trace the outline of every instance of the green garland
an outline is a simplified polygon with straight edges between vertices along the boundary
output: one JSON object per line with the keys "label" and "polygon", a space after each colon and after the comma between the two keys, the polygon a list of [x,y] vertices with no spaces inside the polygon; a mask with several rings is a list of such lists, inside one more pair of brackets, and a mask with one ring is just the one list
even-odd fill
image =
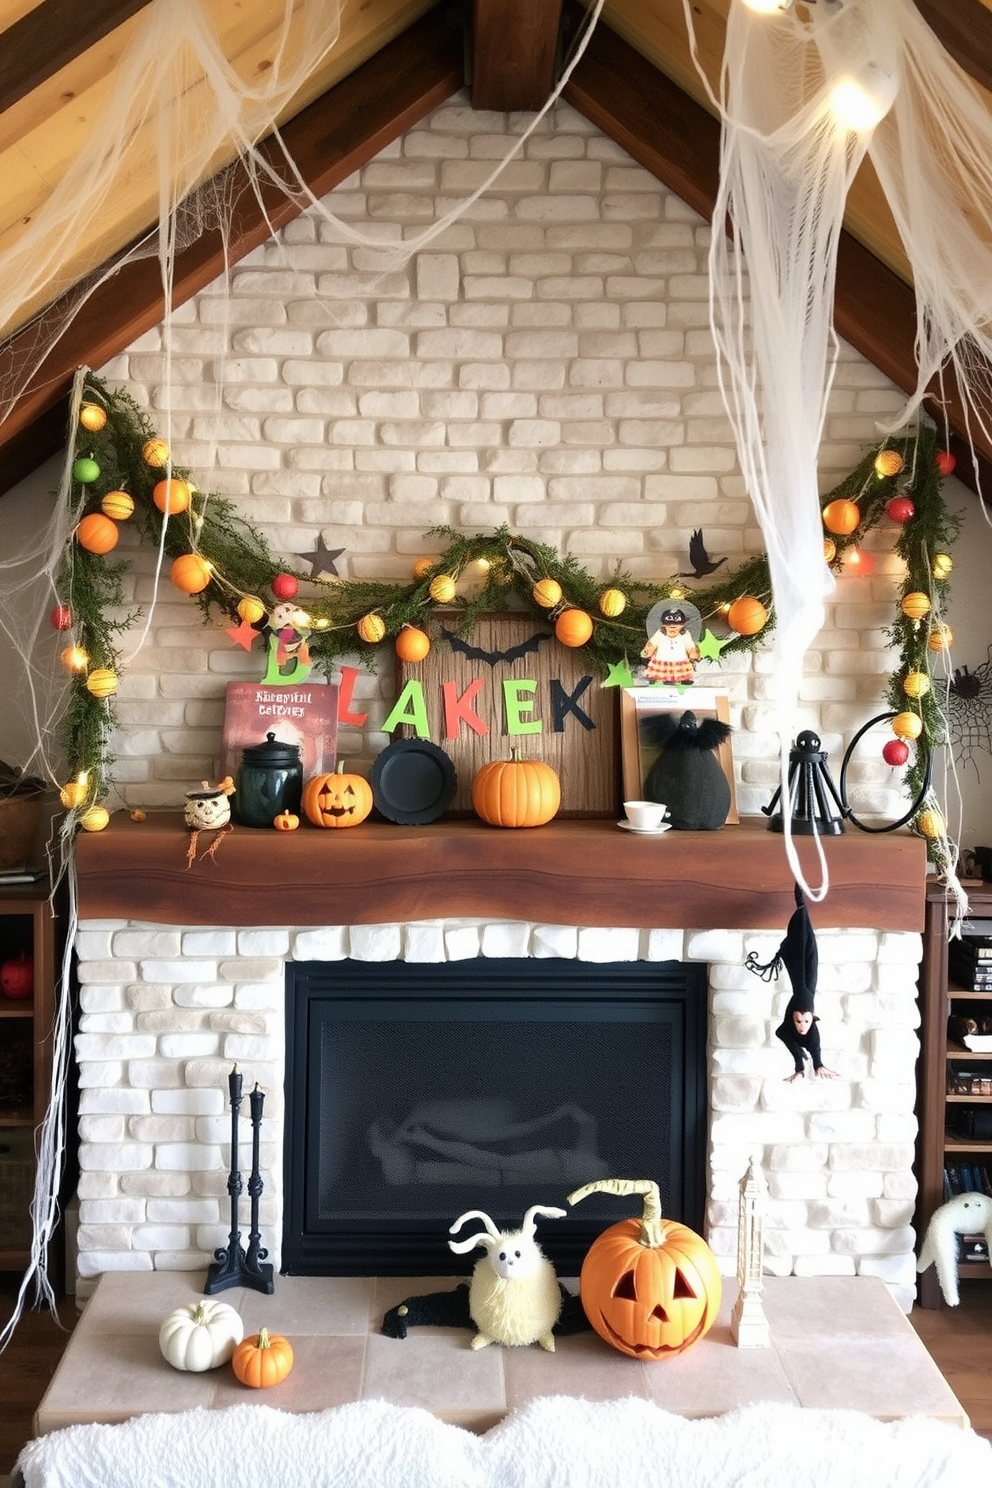
{"label": "green garland", "polygon": [[[99,511],[106,493],[124,489],[134,501],[134,519],[146,540],[161,545],[168,561],[196,551],[212,566],[211,582],[195,596],[206,620],[217,610],[238,624],[240,601],[255,598],[269,611],[273,579],[288,573],[305,589],[297,601],[310,619],[309,651],[316,667],[328,676],[345,655],[375,667],[383,646],[410,624],[436,634],[442,611],[446,627],[466,635],[481,613],[522,607],[552,622],[565,607],[583,609],[593,621],[592,635],[580,651],[605,679],[618,664],[637,665],[645,638],[647,614],[661,600],[686,597],[719,629],[732,602],[748,595],[764,603],[769,619],[760,635],[728,634],[720,649],[732,654],[753,650],[773,627],[775,620],[767,558],[756,556],[709,585],[690,588],[676,580],[654,585],[633,578],[618,562],[606,582],[589,576],[574,557],[500,527],[488,534],[464,535],[441,525],[425,535],[440,551],[408,584],[358,580],[323,581],[274,560],[264,539],[224,498],[195,491],[189,511],[164,521],[151,496],[166,471],[147,462],[142,451],[157,435],[146,414],[125,391],[113,391],[97,376],[87,373],[82,403],[104,410],[107,422],[97,431],[78,425],[73,458],[93,458],[100,470],[94,479],[76,485],[74,519]],[[57,578],[58,597],[71,613],[73,639],[89,660],[75,677],[62,721],[62,740],[71,776],[89,775],[89,802],[99,801],[109,788],[107,745],[115,723],[112,697],[94,698],[86,684],[94,668],[120,671],[117,637],[136,617],[123,611],[123,562],[89,552],[74,539],[67,548]],[[923,591],[938,615],[943,610],[946,575],[934,575],[933,556],[951,544],[959,524],[942,502],[936,431],[923,427],[913,436],[885,442],[905,463],[898,475],[878,476],[874,449],[824,500],[855,499],[862,514],[855,532],[836,537],[832,566],[839,571],[850,547],[886,518],[886,503],[899,491],[911,497],[916,515],[899,529],[895,548],[907,567],[901,594]],[[921,715],[921,746],[932,750],[942,739],[942,720],[932,692],[911,703],[902,689],[907,672],[927,672],[929,624],[900,614],[887,634],[901,656],[885,695],[893,710],[914,709]],[[446,574],[455,580],[470,570],[472,595],[439,605],[431,595],[431,581]],[[543,577],[559,583],[562,600],[549,609],[536,604],[533,587]],[[380,617],[386,633],[376,645],[362,640],[355,626],[371,612]],[[599,609],[605,589],[619,590],[626,600],[621,614],[609,616]],[[921,782],[922,748],[907,771],[907,786],[915,796]],[[173,466],[172,477],[190,481],[189,473]]]}

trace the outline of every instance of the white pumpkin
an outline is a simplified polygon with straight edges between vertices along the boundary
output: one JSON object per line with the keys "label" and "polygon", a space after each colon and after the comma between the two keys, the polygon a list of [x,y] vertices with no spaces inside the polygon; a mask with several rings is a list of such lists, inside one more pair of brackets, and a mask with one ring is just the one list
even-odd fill
{"label": "white pumpkin", "polygon": [[167,1316],[161,1326],[159,1336],[160,1349],[166,1361],[178,1371],[203,1372],[229,1362],[236,1346],[243,1338],[243,1322],[237,1311],[227,1303],[204,1299],[175,1309]]}

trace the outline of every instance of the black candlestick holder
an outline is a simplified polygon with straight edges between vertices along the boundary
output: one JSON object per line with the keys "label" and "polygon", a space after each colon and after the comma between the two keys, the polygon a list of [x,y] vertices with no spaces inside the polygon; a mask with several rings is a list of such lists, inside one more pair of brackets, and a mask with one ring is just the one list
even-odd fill
{"label": "black candlestick holder", "polygon": [[[843,833],[846,808],[831,778],[819,737],[810,730],[799,734],[790,753],[787,780],[788,801],[792,833],[799,835],[835,835]],[[769,819],[769,830],[784,832],[784,813],[780,806],[782,792],[779,786],[768,805],[760,809]]]}
{"label": "black candlestick holder", "polygon": [[231,1166],[227,1184],[231,1205],[231,1219],[228,1246],[216,1249],[214,1261],[209,1265],[204,1291],[208,1296],[234,1286],[244,1286],[268,1294],[274,1291],[273,1265],[266,1260],[268,1251],[260,1246],[259,1203],[264,1184],[261,1178],[259,1160],[260,1132],[264,1094],[256,1086],[249,1096],[252,1125],[252,1167],[248,1182],[248,1191],[251,1203],[251,1226],[247,1253],[242,1246],[239,1222],[239,1200],[243,1189],[238,1160],[238,1124],[242,1095],[242,1078],[235,1067],[229,1078],[232,1117]]}

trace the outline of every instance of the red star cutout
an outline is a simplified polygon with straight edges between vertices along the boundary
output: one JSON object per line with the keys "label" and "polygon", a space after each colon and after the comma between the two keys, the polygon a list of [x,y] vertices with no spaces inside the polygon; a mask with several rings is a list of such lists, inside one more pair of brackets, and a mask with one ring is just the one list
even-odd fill
{"label": "red star cutout", "polygon": [[254,640],[261,632],[257,630],[246,621],[242,620],[236,628],[227,628],[227,634],[235,644],[242,647],[247,651],[251,650]]}

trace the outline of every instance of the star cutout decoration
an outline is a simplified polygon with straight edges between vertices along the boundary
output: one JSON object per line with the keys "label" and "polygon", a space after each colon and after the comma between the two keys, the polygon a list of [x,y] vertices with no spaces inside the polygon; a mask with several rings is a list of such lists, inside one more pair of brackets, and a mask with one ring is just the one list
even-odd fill
{"label": "star cutout decoration", "polygon": [[712,632],[706,629],[699,638],[698,647],[701,658],[719,660],[723,647],[729,643],[730,637],[723,641],[719,640]]}
{"label": "star cutout decoration", "polygon": [[322,533],[317,537],[317,545],[314,551],[297,555],[302,561],[311,563],[311,577],[316,578],[322,574],[328,574],[335,577],[339,576],[335,561],[346,550],[342,548],[335,550],[328,550]]}
{"label": "star cutout decoration", "polygon": [[610,662],[608,674],[601,684],[604,688],[613,686],[630,687],[634,685],[634,680],[632,672],[628,664],[624,662]]}
{"label": "star cutout decoration", "polygon": [[242,620],[237,627],[228,628],[227,633],[235,644],[250,652],[254,641],[261,632],[257,630],[246,621]]}

